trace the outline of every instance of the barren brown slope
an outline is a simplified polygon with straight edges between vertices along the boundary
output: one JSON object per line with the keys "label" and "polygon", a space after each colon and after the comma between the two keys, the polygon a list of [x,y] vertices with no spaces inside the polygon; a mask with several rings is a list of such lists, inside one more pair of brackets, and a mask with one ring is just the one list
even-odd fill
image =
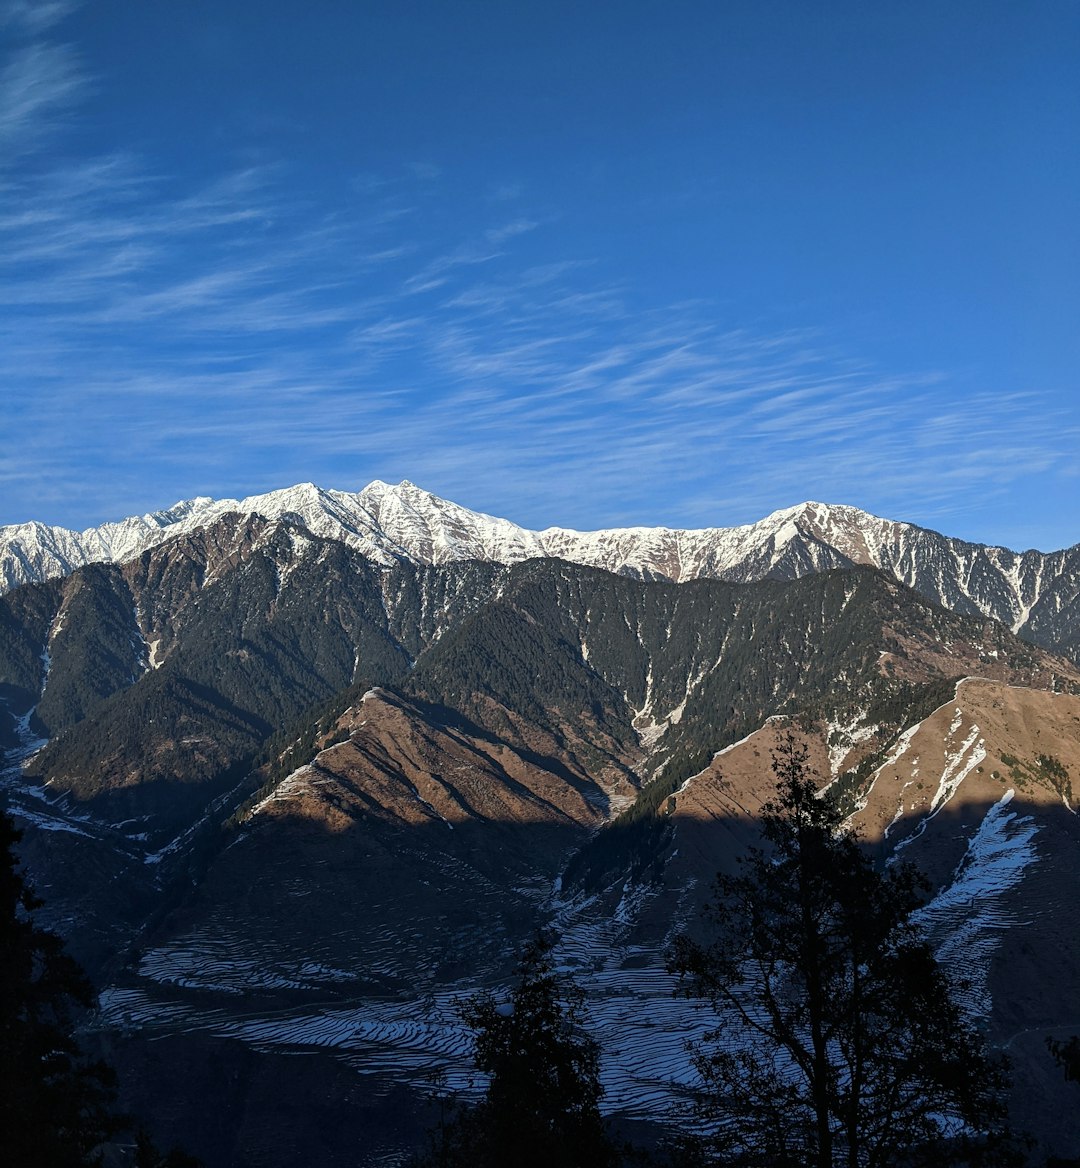
{"label": "barren brown slope", "polygon": [[336,731],[349,737],[321,751],[311,764],[297,770],[254,810],[254,816],[265,821],[303,818],[333,831],[345,830],[359,819],[372,819],[402,827],[441,826],[452,828],[480,820],[520,824],[530,823],[595,827],[605,818],[609,792],[555,759],[549,761],[560,773],[525,758],[510,745],[479,732],[430,721],[416,705],[384,690],[374,689],[339,719]]}
{"label": "barren brown slope", "polygon": [[1046,1056],[1045,1036],[1080,1033],[1080,816],[1076,813],[1080,781],[1080,698],[970,679],[959,686],[956,701],[941,708],[914,731],[901,754],[880,772],[859,819],[895,854],[897,850],[927,872],[940,890],[923,915],[942,957],[970,983],[969,1000],[987,1018],[993,1039],[1005,1048],[1013,1062],[1016,1121],[1039,1134],[1058,1131],[1068,1154],[1080,1154],[1080,1127],[1071,1088]]}
{"label": "barren brown slope", "polygon": [[716,754],[704,771],[688,780],[672,799],[670,807],[675,828],[677,854],[669,864],[669,879],[708,881],[717,870],[732,870],[739,855],[758,840],[758,823],[762,806],[777,793],[771,763],[780,735],[794,730],[809,750],[809,764],[817,775],[829,774],[829,759],[823,735],[800,733],[790,718],[774,717],[753,734]]}
{"label": "barren brown slope", "polygon": [[415,993],[466,976],[475,981],[503,963],[536,924],[536,911],[568,854],[605,817],[609,793],[574,774],[564,760],[538,761],[493,738],[434,721],[423,709],[377,689],[341,718],[337,731],[350,737],[321,750],[312,763],[294,772],[251,810],[234,840],[215,860],[195,897],[159,933],[141,965],[141,975],[161,982],[245,990],[335,987],[336,992],[395,993],[406,988]]}
{"label": "barren brown slope", "polygon": [[929,830],[930,822],[948,806],[954,814],[995,804],[1011,789],[1017,802],[1033,808],[1075,808],[1074,780],[1080,779],[1080,697],[1015,686],[975,677],[958,684],[956,697],[906,733],[877,773],[856,820],[868,840],[888,840],[891,849]]}
{"label": "barren brown slope", "polygon": [[[937,887],[949,881],[988,810],[996,806],[1012,807],[1010,812],[1076,825],[1075,835],[1080,843],[1080,817],[1076,812],[1080,786],[1080,697],[1009,685],[988,679],[972,678],[959,682],[955,696],[901,736],[882,765],[872,774],[851,821],[864,840],[887,854],[899,853],[918,864]],[[682,855],[691,855],[690,842],[706,828],[734,831],[733,825],[745,823],[750,834],[762,805],[776,790],[770,765],[778,734],[793,729],[808,748],[810,766],[825,786],[831,776],[829,751],[820,727],[807,734],[788,719],[773,718],[760,730],[716,755],[702,772],[686,782],[670,803]],[[725,860],[725,854],[708,851],[699,857],[707,864]],[[1063,858],[1065,868],[1080,867]]]}
{"label": "barren brown slope", "polygon": [[[928,918],[941,929],[972,917],[982,915],[986,929],[996,930],[985,990],[999,1031],[1009,1034],[1036,1022],[1049,1026],[1070,1011],[1080,1024],[1080,817],[1076,811],[1080,772],[1080,698],[972,679],[959,684],[956,701],[943,706],[916,728],[878,774],[864,808],[856,817],[869,839],[880,839],[887,850],[917,863],[937,886],[965,890],[965,905],[955,895]],[[955,951],[961,964],[988,939],[969,928],[966,942]]]}

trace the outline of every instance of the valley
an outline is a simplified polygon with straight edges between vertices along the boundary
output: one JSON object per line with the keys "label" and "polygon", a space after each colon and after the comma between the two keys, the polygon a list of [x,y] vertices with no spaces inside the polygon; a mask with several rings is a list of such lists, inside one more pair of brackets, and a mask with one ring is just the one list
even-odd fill
{"label": "valley", "polygon": [[[778,733],[794,730],[807,745],[815,772],[882,865],[910,859],[931,884],[921,918],[941,959],[965,981],[964,1004],[1014,1060],[1016,1118],[1073,1155],[1080,1137],[1066,1122],[1068,1091],[1041,1044],[1045,1034],[1067,1035],[1080,1017],[1077,781],[1080,777],[1080,554],[985,549],[846,509],[807,504],[741,530],[529,533],[412,488],[374,484],[356,496],[304,488],[220,506],[204,499],[73,540],[4,528],[13,586],[0,600],[0,731],[8,806],[24,833],[22,857],[45,904],[41,922],[61,933],[103,989],[95,1037],[117,1062],[130,1104],[151,1115],[181,1067],[189,1087],[155,1118],[164,1141],[183,1140],[210,1165],[286,1165],[300,1144],[328,1164],[400,1162],[431,1115],[434,1073],[449,1090],[476,1091],[456,1003],[475,988],[505,984],[517,949],[539,924],[558,930],[558,961],[586,991],[590,1024],[602,1046],[606,1110],[628,1125],[666,1123],[693,1080],[685,1043],[714,1022],[673,992],[665,960],[676,935],[697,921],[714,877],[755,842]],[[316,1116],[329,1098],[340,1101],[333,1132]],[[212,1101],[227,1096],[236,1122],[224,1124]],[[292,1092],[288,1105],[274,1101],[274,1079]]]}

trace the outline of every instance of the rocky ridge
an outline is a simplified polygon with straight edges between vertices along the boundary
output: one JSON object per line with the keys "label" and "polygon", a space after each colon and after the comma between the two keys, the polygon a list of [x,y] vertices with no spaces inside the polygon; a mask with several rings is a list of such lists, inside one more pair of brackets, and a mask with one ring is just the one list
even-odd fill
{"label": "rocky ridge", "polygon": [[1077,655],[1080,647],[1080,545],[1054,552],[1016,551],[957,540],[914,525],[877,517],[853,507],[810,502],[777,511],[753,524],[692,530],[638,527],[582,532],[555,527],[536,532],[441,499],[406,481],[393,486],[376,480],[357,493],[325,490],[308,483],[239,500],[194,499],[161,511],[78,532],[32,523],[0,528],[0,585],[5,591],[27,582],[63,575],[88,562],[122,562],[161,542],[209,524],[229,513],[298,520],[316,536],[339,540],[385,568],[401,562],[436,565],[471,559],[507,564],[551,556],[645,580],[687,581],[708,578],[737,582],[796,578],[817,572],[860,565],[876,567],[946,607],[963,614],[989,616],[1036,643]]}

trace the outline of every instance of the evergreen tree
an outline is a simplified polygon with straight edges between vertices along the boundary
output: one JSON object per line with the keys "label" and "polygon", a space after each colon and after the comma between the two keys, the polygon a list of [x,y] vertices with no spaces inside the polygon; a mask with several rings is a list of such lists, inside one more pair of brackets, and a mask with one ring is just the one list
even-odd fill
{"label": "evergreen tree", "polygon": [[173,1148],[168,1153],[162,1154],[145,1131],[140,1129],[136,1134],[135,1141],[133,1168],[201,1168],[201,1162],[179,1148]]}
{"label": "evergreen tree", "polygon": [[706,998],[721,1018],[720,1026],[695,1050],[694,1063],[701,1078],[700,1110],[712,1133],[703,1143],[703,1162],[745,1165],[868,1168],[1008,1161],[1008,1140],[1003,1131],[1005,1074],[954,1001],[953,988],[912,918],[923,896],[922,880],[901,864],[882,874],[873,867],[831,801],[818,795],[804,748],[790,732],[780,743],[773,764],[779,790],[762,815],[764,847],[751,850],[738,875],[718,877],[711,938],[704,943],[684,936],[676,945],[672,962],[686,995]]}
{"label": "evergreen tree", "polygon": [[[115,1165],[128,1159],[114,1137],[131,1131],[131,1119],[116,1111],[115,1075],[109,1064],[86,1057],[74,1035],[76,1015],[94,1005],[97,997],[82,968],[65,952],[61,939],[34,924],[33,911],[42,905],[20,873],[14,848],[21,837],[10,816],[0,810],[0,1158],[11,1168],[91,1168],[104,1162]],[[138,1130],[131,1153],[133,1168],[199,1168],[200,1162],[177,1147],[162,1156],[144,1130]]]}
{"label": "evergreen tree", "polygon": [[[1080,1084],[1080,1035],[1073,1035],[1066,1040],[1057,1040],[1047,1037],[1046,1045],[1057,1064],[1063,1072],[1066,1080]],[[1074,1120],[1080,1120],[1080,1115],[1074,1114]],[[1080,1165],[1080,1157],[1072,1163]]]}
{"label": "evergreen tree", "polygon": [[474,1107],[460,1109],[435,1132],[430,1151],[415,1163],[428,1168],[599,1168],[616,1163],[614,1148],[606,1134],[599,1107],[603,1091],[599,1081],[599,1046],[581,1029],[583,993],[553,967],[550,937],[539,935],[525,947],[518,969],[518,980],[508,1002],[502,1004],[490,993],[481,994],[464,1003],[460,1014],[472,1031],[475,1066],[490,1080],[483,1100]]}
{"label": "evergreen tree", "polygon": [[19,873],[13,847],[21,837],[9,816],[0,812],[0,1085],[0,1139],[5,1163],[15,1168],[73,1168],[100,1163],[100,1146],[125,1126],[114,1110],[114,1075],[106,1064],[85,1058],[73,1036],[74,1012],[93,1005],[94,992],[80,966],[64,952],[60,938],[34,925],[32,913],[40,904]]}
{"label": "evergreen tree", "polygon": [[1080,1083],[1080,1036],[1074,1035],[1067,1040],[1057,1040],[1047,1037],[1046,1044],[1056,1062],[1062,1069],[1067,1080]]}

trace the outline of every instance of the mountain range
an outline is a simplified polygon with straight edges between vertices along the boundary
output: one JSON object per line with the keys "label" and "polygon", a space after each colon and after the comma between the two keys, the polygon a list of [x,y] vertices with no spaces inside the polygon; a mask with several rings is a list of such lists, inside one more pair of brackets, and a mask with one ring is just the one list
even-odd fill
{"label": "mountain range", "polygon": [[967,1003],[1016,1065],[1015,1113],[1060,1151],[1080,1150],[1063,1085],[1041,1043],[1046,1033],[1069,1034],[1080,1016],[1080,877],[1075,780],[1080,771],[1080,547],[1048,554],[981,547],[849,508],[807,503],[738,529],[530,532],[403,485],[372,484],[355,496],[304,486],[236,502],[202,500],[80,534],[30,524],[0,529],[7,594],[0,596],[0,730],[7,801],[25,833],[21,853],[46,904],[44,914],[104,987],[96,1034],[119,1066],[126,1099],[166,1143],[180,1139],[212,1165],[397,1163],[414,1144],[428,1110],[432,1068],[467,1090],[467,1040],[452,1007],[461,994],[505,980],[516,949],[539,923],[560,930],[559,960],[583,985],[603,1048],[607,1107],[626,1122],[663,1123],[691,1074],[684,1042],[710,1022],[672,994],[663,954],[706,901],[711,877],[755,840],[755,816],[769,793],[775,733],[789,728],[806,742],[819,777],[881,860],[912,859],[932,884],[924,918],[941,956],[968,982]]}
{"label": "mountain range", "polygon": [[790,579],[825,570],[863,565],[879,568],[946,607],[962,613],[989,616],[1039,644],[1060,646],[1080,614],[1080,545],[1049,553],[1011,550],[953,539],[911,524],[878,518],[853,507],[808,502],[778,511],[753,524],[692,530],[634,527],[584,533],[560,528],[532,531],[436,497],[406,481],[393,486],[376,480],[355,494],[304,484],[239,500],[192,499],[164,510],[77,532],[33,522],[0,527],[0,589],[63,575],[91,562],[123,562],[172,537],[200,528],[227,514],[296,519],[315,535],[343,542],[384,567],[399,562],[437,565],[469,559],[508,564],[534,558],[554,557],[640,579],[680,582],[703,578],[745,583],[770,578]]}

